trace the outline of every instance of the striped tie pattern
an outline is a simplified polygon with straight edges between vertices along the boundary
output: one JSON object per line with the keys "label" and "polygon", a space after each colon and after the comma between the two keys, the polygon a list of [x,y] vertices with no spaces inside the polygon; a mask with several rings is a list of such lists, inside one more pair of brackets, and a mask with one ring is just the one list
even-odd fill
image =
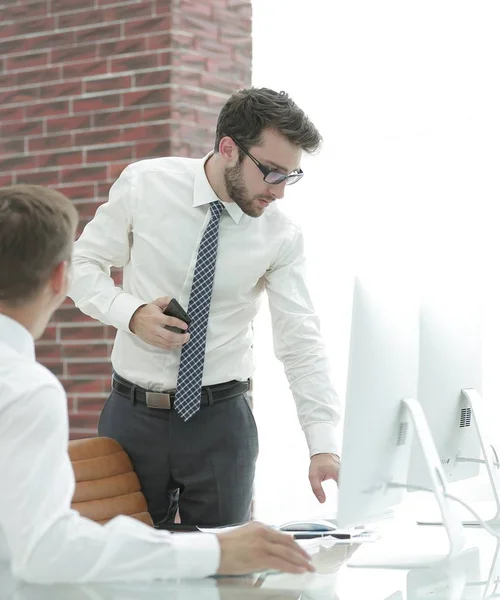
{"label": "striped tie pattern", "polygon": [[210,204],[211,217],[200,242],[188,305],[188,313],[191,317],[190,332],[190,341],[182,347],[176,390],[174,408],[185,422],[189,419],[200,409],[202,380],[203,376],[208,319],[210,307],[218,244],[218,232],[221,214],[224,208],[222,202],[216,201]]}

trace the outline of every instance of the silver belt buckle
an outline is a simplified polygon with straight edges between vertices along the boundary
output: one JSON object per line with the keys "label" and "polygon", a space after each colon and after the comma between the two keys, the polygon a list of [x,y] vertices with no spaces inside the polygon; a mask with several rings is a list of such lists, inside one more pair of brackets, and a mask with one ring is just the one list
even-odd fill
{"label": "silver belt buckle", "polygon": [[170,393],[152,392],[146,392],[146,402],[147,406],[151,408],[164,409],[171,409],[171,402]]}

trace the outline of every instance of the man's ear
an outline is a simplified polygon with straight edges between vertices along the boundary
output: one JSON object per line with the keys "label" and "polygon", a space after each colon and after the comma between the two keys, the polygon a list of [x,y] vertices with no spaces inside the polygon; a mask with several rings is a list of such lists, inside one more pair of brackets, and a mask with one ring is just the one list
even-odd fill
{"label": "man's ear", "polygon": [[69,261],[62,261],[53,268],[50,280],[50,284],[54,295],[66,295],[68,286],[69,278],[69,273],[70,265]]}
{"label": "man's ear", "polygon": [[223,158],[226,162],[232,165],[235,164],[239,157],[238,147],[230,136],[225,136],[220,140],[219,145],[219,153]]}

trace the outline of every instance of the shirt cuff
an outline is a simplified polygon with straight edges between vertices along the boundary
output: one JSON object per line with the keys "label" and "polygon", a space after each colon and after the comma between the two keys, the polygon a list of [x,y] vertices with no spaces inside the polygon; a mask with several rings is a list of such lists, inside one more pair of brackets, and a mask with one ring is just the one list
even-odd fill
{"label": "shirt cuff", "polygon": [[133,315],[138,308],[147,304],[142,300],[140,300],[130,294],[122,292],[116,296],[111,305],[108,314],[110,323],[117,329],[132,333],[129,327],[130,321]]}
{"label": "shirt cuff", "polygon": [[340,446],[338,442],[334,426],[329,423],[313,423],[304,430],[311,457],[316,454],[325,453],[335,454],[340,456]]}
{"label": "shirt cuff", "polygon": [[174,533],[173,536],[173,546],[175,554],[176,566],[176,575],[180,578],[190,578],[207,577],[215,574],[219,567],[220,563],[220,546],[217,538],[215,534],[203,533]]}

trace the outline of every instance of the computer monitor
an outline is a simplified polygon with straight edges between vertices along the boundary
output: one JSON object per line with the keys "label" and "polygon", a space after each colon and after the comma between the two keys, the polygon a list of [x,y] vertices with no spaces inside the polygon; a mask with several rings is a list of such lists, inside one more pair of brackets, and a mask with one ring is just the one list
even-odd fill
{"label": "computer monitor", "polygon": [[[367,524],[378,519],[401,501],[407,479],[413,433],[424,449],[423,460],[432,482],[431,486],[440,507],[450,544],[450,557],[460,552],[463,543],[462,528],[445,498],[446,480],[422,411],[417,401],[419,358],[419,295],[416,287],[400,277],[389,282],[356,278],[354,291],[344,432],[337,519],[340,528]],[[389,566],[407,568],[424,566],[445,558],[399,552],[395,559],[380,555],[365,561],[357,561],[356,566],[373,567]]]}
{"label": "computer monitor", "polygon": [[356,278],[354,287],[342,457],[339,486],[339,495],[337,521],[341,527],[355,526],[372,521],[377,521],[401,501],[405,490],[387,488],[384,484],[390,481],[405,482],[411,453],[411,428],[407,419],[402,418],[404,411],[402,400],[406,398],[416,398],[418,390],[418,319],[419,303],[418,294],[410,293],[405,286],[394,291],[382,283]]}
{"label": "computer monitor", "polygon": [[[498,460],[492,452],[494,445],[489,438],[486,421],[488,410],[481,395],[482,379],[482,326],[483,314],[480,288],[447,281],[445,285],[434,284],[423,291],[420,312],[420,343],[418,397],[430,428],[448,483],[478,476],[481,462],[485,462],[496,502],[490,502],[488,518],[500,523],[500,487],[498,483]],[[414,446],[408,477],[408,484],[429,487],[429,477],[422,459],[421,448]],[[472,515],[460,510],[464,524],[477,525]],[[421,521],[434,524],[440,520],[428,515]]]}

